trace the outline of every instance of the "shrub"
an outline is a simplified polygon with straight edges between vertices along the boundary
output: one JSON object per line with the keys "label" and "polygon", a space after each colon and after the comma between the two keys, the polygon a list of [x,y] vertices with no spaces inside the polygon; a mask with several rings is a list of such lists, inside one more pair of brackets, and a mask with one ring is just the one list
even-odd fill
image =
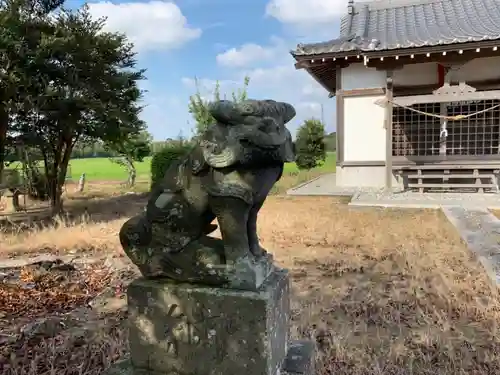
{"label": "shrub", "polygon": [[151,162],[151,180],[152,186],[156,184],[164,175],[166,171],[172,163],[186,155],[191,149],[191,145],[184,143],[168,146],[154,153]]}
{"label": "shrub", "polygon": [[298,130],[295,144],[296,160],[297,167],[300,169],[306,169],[308,170],[316,167],[322,164],[326,159],[326,152],[324,140],[325,134],[324,125],[318,120],[314,119],[310,119],[305,121],[303,125]]}

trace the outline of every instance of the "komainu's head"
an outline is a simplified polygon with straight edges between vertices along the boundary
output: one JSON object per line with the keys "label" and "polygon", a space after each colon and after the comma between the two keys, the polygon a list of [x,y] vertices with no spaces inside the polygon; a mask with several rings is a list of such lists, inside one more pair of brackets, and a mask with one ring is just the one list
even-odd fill
{"label": "komainu's head", "polygon": [[278,162],[288,162],[294,160],[293,146],[291,134],[285,126],[296,114],[294,107],[287,103],[270,100],[246,100],[240,103],[236,103],[229,101],[218,101],[210,104],[210,112],[217,122],[211,126],[202,138],[200,142],[206,162],[214,168],[228,167],[237,163],[246,164],[270,164]]}

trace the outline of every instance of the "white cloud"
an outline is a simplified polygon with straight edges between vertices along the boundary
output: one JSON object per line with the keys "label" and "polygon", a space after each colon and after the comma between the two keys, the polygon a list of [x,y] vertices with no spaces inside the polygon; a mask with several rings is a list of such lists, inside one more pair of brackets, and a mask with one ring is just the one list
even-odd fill
{"label": "white cloud", "polygon": [[[243,77],[247,75],[250,79],[248,93],[250,98],[259,99],[271,99],[288,102],[296,107],[297,115],[288,127],[294,133],[297,128],[304,120],[312,117],[321,118],[323,108],[328,131],[334,131],[334,117],[335,104],[334,100],[328,98],[328,93],[311,77],[304,71],[294,69],[293,62],[266,68],[254,68],[242,69],[234,72],[227,77],[223,77],[219,82],[221,94],[230,97],[231,93],[242,87]],[[197,80],[203,98],[211,99],[216,82],[214,79],[203,78]],[[194,92],[195,82],[193,78],[182,78],[183,84]]]}
{"label": "white cloud", "polygon": [[318,84],[315,80],[311,79],[311,81],[305,84],[301,89],[302,94],[306,96],[316,96],[324,94],[325,90],[323,87]]}
{"label": "white cloud", "polygon": [[148,50],[169,49],[175,48],[201,36],[201,29],[197,28],[193,28],[188,25],[187,20],[177,5],[171,2],[153,0],[148,2],[135,2],[119,3],[115,4],[108,1],[91,3],[89,5],[89,10],[93,17],[107,17],[105,29],[109,31],[117,31],[125,33],[134,44],[137,50],[144,51]]}
{"label": "white cloud", "polygon": [[328,92],[323,88],[305,71],[295,69],[292,58],[289,62],[267,68],[256,68],[240,72],[241,75],[248,75],[250,78],[249,91],[252,97],[260,99],[271,99],[288,102],[296,107],[297,114],[288,127],[294,133],[298,126],[305,120],[312,117],[321,118],[323,111],[326,126],[329,131],[333,131],[335,127],[334,121],[335,101],[328,98]]}
{"label": "white cloud", "polygon": [[237,47],[230,48],[216,56],[216,60],[219,65],[227,67],[240,68],[245,68],[253,66],[259,63],[282,61],[290,58],[289,49],[285,42],[280,37],[272,36],[269,44],[265,46],[253,43],[247,43]]}
{"label": "white cloud", "polygon": [[252,85],[254,85],[265,88],[276,88],[283,87],[284,84],[289,87],[291,85],[297,82],[298,77],[297,73],[301,73],[296,71],[292,63],[289,65],[280,65],[268,68],[256,68],[252,70],[245,72],[244,74],[249,76]]}
{"label": "white cloud", "polygon": [[[233,73],[231,77],[219,80],[204,78],[197,79],[185,77],[181,79],[183,85],[192,90],[196,89],[197,85],[202,94],[211,93],[218,82],[222,96],[223,94],[229,95],[234,91],[243,86],[244,77],[248,76],[250,80],[249,89],[251,92],[255,89],[262,90],[280,91],[289,89],[291,85],[296,87],[292,91],[303,96],[310,96],[318,93],[327,95],[319,90],[313,90],[308,86],[317,84],[314,80],[313,83],[307,82],[310,77],[302,71],[297,71],[292,64],[290,65],[279,65],[267,68],[249,68],[239,70]],[[309,89],[305,90],[306,86]]]}
{"label": "white cloud", "polygon": [[285,24],[300,25],[310,25],[330,23],[336,21],[347,12],[347,0],[311,0],[307,1],[303,0],[270,0],[266,7],[266,15],[273,17]]}
{"label": "white cloud", "polygon": [[[218,78],[221,95],[230,98],[232,92],[236,91],[242,87],[244,77],[248,76],[250,80],[248,91],[248,97],[256,99],[271,99],[288,102],[296,107],[297,115],[288,126],[293,133],[303,121],[312,117],[321,118],[323,114],[328,131],[333,131],[335,127],[335,100],[328,97],[328,92],[322,87],[304,70],[297,70],[294,65],[294,59],[289,55],[286,43],[278,38],[272,38],[269,44],[262,46],[252,43],[252,49],[248,49],[247,44],[228,50],[242,53],[246,50],[246,60],[240,59],[238,64],[233,64],[231,70],[219,69],[220,76],[198,78],[198,87],[203,97],[211,99]],[[269,50],[273,49],[273,58],[263,59],[248,59],[249,50],[256,51]],[[196,79],[186,77],[181,79],[185,88],[192,93],[196,91]]]}
{"label": "white cloud", "polygon": [[317,102],[301,102],[298,106],[312,111],[317,112],[321,110],[321,104]]}
{"label": "white cloud", "polygon": [[333,101],[325,102],[326,101],[320,102],[306,102],[308,101],[299,103],[296,107],[297,112],[300,113],[302,118],[305,119],[315,118],[321,120],[325,120],[328,129],[332,128],[330,125],[332,121],[330,120],[333,118],[322,119],[324,116],[324,109],[326,108],[328,113],[329,113],[328,117],[331,116],[332,110],[334,105]]}
{"label": "white cloud", "polygon": [[181,80],[182,84],[188,87],[192,88],[196,86],[196,84],[195,79],[187,77],[182,77]]}
{"label": "white cloud", "polygon": [[220,98],[231,100],[233,93],[238,93],[243,88],[244,78],[242,75],[241,79],[223,79],[218,81],[213,79],[204,78],[196,80],[192,78],[184,77],[181,80],[184,86],[190,91],[189,95],[193,94],[198,90],[203,101],[209,101],[214,100],[214,93],[216,85],[219,85]]}
{"label": "white cloud", "polygon": [[274,58],[278,52],[276,47],[264,47],[253,43],[243,44],[240,48],[232,48],[216,56],[216,60],[219,65],[230,67],[245,67],[259,61],[270,60]]}

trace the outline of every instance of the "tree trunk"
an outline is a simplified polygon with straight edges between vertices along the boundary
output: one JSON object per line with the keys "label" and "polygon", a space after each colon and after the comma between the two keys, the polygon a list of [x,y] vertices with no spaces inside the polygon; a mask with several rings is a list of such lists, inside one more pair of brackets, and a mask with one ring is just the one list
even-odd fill
{"label": "tree trunk", "polygon": [[129,187],[133,187],[135,185],[136,177],[136,171],[135,166],[132,160],[127,157],[126,159],[125,157],[125,163],[127,164],[128,174],[129,174],[128,179],[128,185]]}
{"label": "tree trunk", "polygon": [[55,151],[55,159],[51,168],[52,170],[46,173],[49,186],[50,202],[52,214],[53,216],[64,213],[62,194],[63,192],[63,187],[65,182],[67,170],[73,146],[71,139],[68,141],[62,141],[60,144],[61,149]]}
{"label": "tree trunk", "polygon": [[54,174],[48,176],[49,191],[49,195],[52,217],[63,213],[62,189],[59,185],[57,175],[57,170]]}
{"label": "tree trunk", "polygon": [[129,176],[129,185],[130,187],[134,187],[135,186],[136,178],[136,172],[134,167]]}
{"label": "tree trunk", "polygon": [[4,106],[0,106],[0,180],[3,173],[5,159],[6,153],[6,145],[8,126],[8,114]]}
{"label": "tree trunk", "polygon": [[19,201],[19,197],[21,193],[18,189],[16,189],[11,193],[13,193],[12,198],[12,202],[15,213],[21,211],[21,207]]}

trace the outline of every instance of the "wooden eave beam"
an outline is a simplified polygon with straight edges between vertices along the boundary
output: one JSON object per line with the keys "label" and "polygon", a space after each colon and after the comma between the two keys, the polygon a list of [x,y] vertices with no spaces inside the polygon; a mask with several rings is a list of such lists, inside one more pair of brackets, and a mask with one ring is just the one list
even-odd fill
{"label": "wooden eave beam", "polygon": [[414,54],[407,56],[378,58],[374,59],[368,59],[366,66],[375,68],[379,70],[394,69],[401,68],[406,65],[434,62],[444,64],[455,64],[460,63],[462,64],[477,58],[493,57],[500,56],[500,52],[480,53],[465,51],[461,54],[457,51],[444,55],[441,53],[416,55]]}
{"label": "wooden eave beam", "polygon": [[295,68],[298,69],[308,69],[321,66],[328,66],[334,69],[339,68],[344,68],[350,65],[350,62],[345,60],[335,60],[337,61],[327,60],[323,61],[322,59],[318,60],[310,59],[306,59],[308,60],[300,60],[294,64]]}
{"label": "wooden eave beam", "polygon": [[[439,84],[414,85],[402,86],[394,86],[394,92],[395,96],[417,95],[428,94],[439,88]],[[489,90],[495,90],[500,89],[500,77],[495,79],[491,79],[474,81],[467,81],[467,84],[475,88],[480,91]],[[458,81],[453,79],[449,82],[454,85],[459,83]]]}
{"label": "wooden eave beam", "polygon": [[445,52],[447,53],[461,50],[465,51],[481,49],[497,49],[500,45],[500,39],[454,44],[441,45],[422,47],[416,47],[400,49],[373,51],[367,51],[362,54],[371,59],[385,57],[405,56],[413,54],[416,55],[441,53]]}
{"label": "wooden eave beam", "polygon": [[307,60],[303,60],[299,61],[294,64],[296,70],[297,69],[305,69],[309,68],[310,64],[311,63]]}
{"label": "wooden eave beam", "polygon": [[464,51],[480,49],[495,49],[496,47],[500,47],[500,38],[495,40],[472,42],[457,44],[440,45],[423,47],[415,47],[398,49],[374,51],[353,51],[330,53],[326,53],[314,55],[295,55],[294,57],[297,61],[302,60],[313,60],[318,63],[327,60],[358,60],[363,61],[363,57],[365,56],[369,59],[382,58],[393,58],[397,56],[408,56],[412,54],[419,55],[430,53],[431,54],[446,52],[447,53],[462,50]]}
{"label": "wooden eave beam", "polygon": [[[328,93],[328,97],[331,98],[334,96],[335,96],[335,87],[333,87],[333,90],[319,77],[309,69],[306,68],[307,71],[309,75],[311,75],[313,79],[325,89]],[[335,77],[335,83],[338,78],[339,77]],[[336,71],[334,74],[336,75]]]}
{"label": "wooden eave beam", "polygon": [[[398,106],[409,106],[424,103],[440,103],[481,100],[491,100],[500,99],[500,90],[494,90],[490,91],[483,91],[443,94],[438,95],[434,94],[396,97],[391,101]],[[377,104],[384,107],[387,103],[382,99],[377,101]]]}
{"label": "wooden eave beam", "polygon": [[399,69],[404,65],[429,62],[437,62],[445,64],[462,63],[478,58],[491,57],[500,56],[500,40],[485,41],[470,43],[440,46],[423,47],[419,47],[396,50],[353,52],[341,54],[337,53],[327,53],[318,55],[304,56],[296,56],[297,63],[294,65],[298,69],[317,66],[327,63],[331,63],[341,65],[341,62],[351,64],[349,63],[363,62],[369,67],[374,67],[380,70],[395,69]]}
{"label": "wooden eave beam", "polygon": [[[337,78],[335,76],[338,69],[344,68],[350,65],[349,61],[343,60],[331,61],[325,61],[319,60],[321,62],[317,63],[318,60],[312,60],[307,59],[298,61],[295,65],[295,69],[305,69],[321,86],[327,90],[329,98],[336,96],[335,87],[335,83]],[[325,75],[325,70],[329,72]],[[318,68],[321,68],[318,73]],[[333,73],[333,77],[331,76]]]}

